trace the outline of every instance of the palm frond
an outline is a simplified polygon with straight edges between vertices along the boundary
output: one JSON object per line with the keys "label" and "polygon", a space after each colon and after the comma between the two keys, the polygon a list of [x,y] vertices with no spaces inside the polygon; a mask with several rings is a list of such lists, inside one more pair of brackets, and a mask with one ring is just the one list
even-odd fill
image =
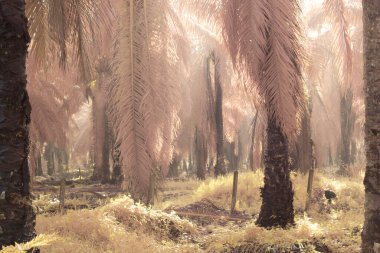
{"label": "palm frond", "polygon": [[152,159],[149,155],[146,145],[147,130],[142,109],[142,102],[147,93],[147,89],[148,83],[147,76],[142,73],[147,70],[145,65],[147,61],[145,34],[144,9],[144,2],[132,0],[130,1],[121,1],[119,8],[120,12],[119,29],[116,43],[115,70],[117,77],[110,91],[110,119],[116,134],[116,142],[120,144],[121,158],[125,180],[124,187],[132,193],[134,198],[146,198],[149,190],[149,180],[153,164]]}
{"label": "palm frond", "polygon": [[343,0],[325,0],[324,4],[324,8],[331,23],[333,32],[332,46],[334,54],[334,60],[336,67],[337,65],[339,80],[340,84],[343,89],[343,92],[351,88],[352,62],[352,54],[351,41],[348,29],[348,23],[345,17],[345,5]]}
{"label": "palm frond", "polygon": [[45,65],[49,66],[53,63],[55,58],[59,58],[59,62],[62,67],[66,66],[69,60],[69,53],[77,59],[81,81],[87,82],[92,79],[92,67],[90,63],[88,49],[96,43],[94,42],[102,36],[99,36],[100,26],[110,26],[110,6],[108,0],[52,0],[48,1],[38,0],[27,0],[26,14],[29,21],[29,31],[32,36],[30,51],[31,57],[36,58],[39,66]]}
{"label": "palm frond", "polygon": [[[269,117],[273,117],[289,139],[295,135],[299,128],[300,113],[305,107],[305,92],[303,84],[302,69],[304,57],[301,42],[301,32],[299,16],[299,7],[297,1],[256,1],[246,0],[236,1],[230,0],[225,3],[224,23],[225,27],[224,33],[229,48],[234,60],[245,68],[252,81],[257,83],[259,92],[264,98]],[[237,46],[234,41],[239,41]]]}

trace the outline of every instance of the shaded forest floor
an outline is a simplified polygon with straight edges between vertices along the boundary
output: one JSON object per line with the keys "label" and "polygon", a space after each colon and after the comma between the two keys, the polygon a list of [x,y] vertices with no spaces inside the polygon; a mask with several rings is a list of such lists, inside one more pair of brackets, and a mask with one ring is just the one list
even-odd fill
{"label": "shaded forest floor", "polygon": [[[37,213],[37,232],[41,235],[28,244],[5,249],[0,252],[22,252],[15,249],[24,249],[38,244],[42,252],[126,252],[141,253],[162,252],[221,252],[230,253],[247,252],[337,252],[348,253],[359,252],[360,235],[362,228],[364,196],[361,176],[354,178],[335,178],[323,172],[316,173],[311,209],[307,214],[303,212],[306,199],[307,176],[292,174],[295,196],[296,226],[287,230],[276,229],[268,230],[256,226],[254,222],[259,212],[261,203],[260,192],[263,175],[261,171],[257,172],[244,172],[239,175],[237,213],[231,216],[229,211],[231,199],[232,175],[217,179],[210,178],[204,182],[193,180],[169,180],[164,183],[155,205],[149,208],[136,203],[112,186],[92,185],[83,180],[66,186],[65,202],[66,214],[59,214],[58,210],[59,202],[58,185],[48,187],[36,184],[33,191]],[[338,197],[330,204],[323,196],[326,189],[334,191]]]}

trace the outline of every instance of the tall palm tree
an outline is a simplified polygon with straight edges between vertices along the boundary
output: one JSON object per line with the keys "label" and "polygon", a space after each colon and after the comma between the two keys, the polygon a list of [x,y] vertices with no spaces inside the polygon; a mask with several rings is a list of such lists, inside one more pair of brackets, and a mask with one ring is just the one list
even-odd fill
{"label": "tall palm tree", "polygon": [[[1,152],[0,159],[0,246],[11,244],[15,242],[24,242],[32,239],[35,235],[34,225],[35,217],[31,204],[29,186],[30,178],[27,159],[29,146],[29,134],[28,125],[30,121],[31,108],[26,88],[26,58],[29,40],[26,12],[31,20],[29,27],[32,39],[31,51],[41,56],[47,56],[47,52],[52,48],[46,43],[51,37],[60,49],[59,57],[62,63],[66,60],[66,43],[74,46],[80,67],[84,68],[87,64],[83,46],[84,38],[87,34],[84,27],[94,15],[81,16],[80,11],[91,9],[93,15],[97,9],[92,5],[93,1],[76,0],[70,1],[52,1],[28,0],[28,11],[26,11],[25,0],[18,0],[6,1],[0,1],[0,36],[1,54],[0,59],[1,63],[0,74],[0,148]],[[86,69],[82,69],[82,78],[88,77]],[[47,4],[51,7],[50,12],[45,12]],[[68,14],[70,18],[65,19],[64,13]],[[39,57],[39,61],[44,62],[43,57]],[[64,6],[69,12],[63,12]]]}
{"label": "tall palm tree", "polygon": [[301,116],[305,108],[305,92],[302,73],[303,51],[301,44],[301,38],[299,14],[299,4],[297,0],[229,0],[225,1],[217,0],[198,0],[196,1],[183,1],[184,6],[195,11],[200,16],[222,28],[225,41],[229,50],[235,68],[239,70],[243,77],[250,76],[250,90],[254,85],[264,101],[267,117],[267,149],[265,159],[265,175],[262,193],[263,202],[257,224],[266,227],[280,226],[285,227],[294,223],[293,196],[292,184],[290,179],[289,150],[289,145],[294,143],[295,136],[299,130]]}
{"label": "tall palm tree", "polygon": [[31,110],[26,89],[26,74],[25,70],[27,50],[29,39],[25,14],[25,0],[11,1],[0,1],[0,42],[1,48],[0,59],[1,63],[0,74],[0,163],[0,247],[11,244],[15,242],[24,242],[32,239],[35,235],[34,225],[35,223],[35,215],[32,208],[29,187],[29,183],[30,179],[27,160],[29,139],[28,126],[30,119],[30,114]]}
{"label": "tall palm tree", "polygon": [[226,169],[224,159],[225,161],[224,150],[224,135],[223,112],[223,91],[221,82],[220,71],[220,64],[219,59],[216,58],[215,54],[212,54],[212,59],[214,63],[215,68],[214,69],[214,83],[215,105],[215,113],[214,117],[215,121],[216,147],[216,153],[215,176],[224,175],[227,173]]}
{"label": "tall palm tree", "polygon": [[93,179],[98,180],[104,183],[108,182],[110,180],[109,161],[110,148],[110,144],[107,114],[107,106],[106,91],[107,87],[106,83],[109,81],[111,72],[111,67],[108,59],[104,57],[98,60],[96,68],[97,76],[97,80],[93,86],[91,94],[92,94],[93,117],[94,147],[94,168]]}
{"label": "tall palm tree", "polygon": [[303,85],[301,66],[302,66],[302,49],[300,40],[299,9],[298,1],[294,0],[289,1],[267,0],[256,1],[248,0],[229,0],[224,3],[222,15],[225,36],[232,57],[235,63],[247,72],[253,82],[257,83],[258,89],[264,99],[267,116],[267,149],[265,155],[265,169],[264,186],[261,190],[262,200],[261,210],[257,222],[258,226],[269,227],[278,226],[285,227],[294,224],[293,193],[292,184],[290,177],[289,152],[289,145],[294,142],[294,137],[299,128],[301,111],[305,109],[305,91]]}
{"label": "tall palm tree", "polygon": [[169,1],[159,0],[119,0],[118,4],[119,28],[117,32],[114,63],[115,79],[109,91],[109,104],[110,124],[115,134],[116,143],[120,148],[120,161],[123,169],[124,179],[123,187],[129,190],[133,198],[148,202],[152,201],[150,194],[160,174],[167,172],[173,152],[172,142],[175,137],[178,124],[177,114],[180,106],[177,98],[178,87],[180,83],[177,79],[180,73],[177,69],[178,58],[176,53],[177,47],[173,33],[172,20],[169,15],[170,11]]}
{"label": "tall palm tree", "polygon": [[367,164],[366,167],[366,173],[364,181],[365,189],[365,220],[362,235],[362,253],[375,253],[375,243],[378,247],[380,243],[380,99],[380,81],[379,77],[380,73],[380,48],[379,44],[380,38],[380,0],[363,0],[364,45],[364,66],[366,106],[365,115],[366,115],[365,126],[365,140]]}
{"label": "tall palm tree", "polygon": [[[310,83],[309,87],[314,106],[313,115],[324,115],[324,117],[312,117],[313,131],[316,143],[318,162],[332,161],[331,146],[338,151],[336,156],[340,156],[339,173],[347,176],[349,163],[353,163],[355,156],[355,142],[362,140],[362,123],[364,119],[364,102],[362,74],[362,9],[360,0],[345,1],[341,0],[324,0],[323,4],[317,6],[305,14],[305,22],[308,26],[310,44],[310,63],[307,70],[307,83]],[[321,127],[326,123],[332,125],[326,133],[326,127]],[[340,123],[334,120],[340,118]],[[340,96],[340,101],[335,99]],[[322,147],[326,152],[321,152]],[[327,25],[330,29],[324,29]],[[322,136],[326,138],[318,138]]]}
{"label": "tall palm tree", "polygon": [[[95,76],[92,63],[97,56],[92,55],[90,50],[105,44],[103,43],[98,43],[108,27],[110,20],[110,7],[108,1],[98,0],[27,0],[26,12],[29,22],[29,32],[31,36],[30,51],[30,58],[28,66],[29,73],[33,74],[42,68],[46,71],[48,65],[50,73],[65,70],[76,74],[75,81],[69,82],[66,77],[69,73],[65,73],[65,83],[72,86],[79,81],[83,92],[91,90],[85,85],[95,78],[102,79],[102,74]],[[96,131],[94,135],[94,145],[98,151],[94,155],[96,161],[94,175],[96,179],[100,179],[97,168],[106,168],[104,172],[106,180],[108,178],[107,173],[108,166],[102,166],[107,160],[107,150],[108,145],[104,142],[107,136],[103,131]],[[99,110],[93,113],[100,117],[93,117],[96,124],[98,118],[103,118],[104,110],[104,103],[101,103],[102,99],[95,96],[102,93],[93,92],[94,97],[93,101],[94,109]],[[76,111],[84,101],[82,100],[73,100],[68,103],[63,103],[63,108],[68,107],[72,107],[76,104]],[[43,97],[47,103],[57,103],[54,93]],[[27,80],[34,86],[29,85],[28,90],[34,89],[36,81],[40,80],[41,72],[38,77]],[[41,101],[35,96],[38,92],[30,92],[31,96],[32,106],[36,105],[35,101]],[[56,122],[64,122],[67,126],[69,120],[61,117],[61,114],[54,115],[60,115],[58,120],[53,120]],[[56,129],[53,124],[46,124],[40,128]],[[63,134],[59,133],[58,136],[64,137],[69,127],[66,127]],[[50,76],[50,81],[57,81],[57,76]],[[51,93],[52,89],[46,89],[45,93]],[[69,68],[68,63],[74,66],[74,70]],[[59,92],[64,86],[60,84],[58,88]],[[32,121],[33,131],[35,128],[33,119]],[[76,94],[80,92],[76,88]],[[67,93],[61,93],[66,97]],[[41,113],[47,110],[39,110]],[[93,127],[99,129],[99,125]],[[40,140],[43,141],[52,141],[50,140]],[[57,68],[58,64],[61,68]],[[100,105],[96,103],[100,101]]]}
{"label": "tall palm tree", "polygon": [[334,58],[334,64],[337,69],[338,75],[338,82],[341,88],[340,93],[341,98],[340,105],[341,132],[340,153],[340,167],[338,173],[342,175],[347,175],[350,162],[351,141],[354,123],[352,108],[353,103],[352,80],[353,58],[353,54],[351,46],[351,40],[349,32],[349,24],[347,21],[345,14],[345,5],[343,0],[324,0],[324,8],[332,24],[332,42],[333,46],[332,46]]}

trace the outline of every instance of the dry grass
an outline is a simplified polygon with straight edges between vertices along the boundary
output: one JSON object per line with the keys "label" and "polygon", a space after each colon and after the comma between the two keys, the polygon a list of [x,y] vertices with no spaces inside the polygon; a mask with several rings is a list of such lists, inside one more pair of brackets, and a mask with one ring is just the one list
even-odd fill
{"label": "dry grass", "polygon": [[[364,202],[364,188],[362,182],[362,177],[355,178],[335,177],[322,173],[317,172],[315,176],[313,187],[313,194],[312,198],[313,202],[312,210],[317,210],[317,214],[321,208],[326,208],[327,204],[324,200],[324,190],[329,189],[333,190],[337,195],[337,200],[333,202],[333,207],[338,210],[353,209],[358,210],[362,209]],[[192,194],[170,200],[158,205],[160,207],[164,207],[172,205],[177,206],[181,206],[201,200],[205,198],[209,199],[219,206],[229,209],[230,205],[233,176],[231,174],[216,179],[210,178],[203,182],[192,180],[184,182],[179,182],[177,190],[178,192],[195,186]],[[238,195],[237,209],[243,211],[253,214],[258,214],[261,206],[260,188],[263,184],[263,172],[259,170],[255,172],[241,172],[239,175]],[[295,210],[302,213],[306,202],[307,175],[292,173],[292,181],[295,194],[294,201]],[[172,191],[175,187],[170,188]]]}
{"label": "dry grass", "polygon": [[178,251],[175,239],[181,240],[175,236],[186,234],[190,236],[196,231],[190,222],[183,220],[172,214],[168,214],[146,208],[142,205],[134,204],[130,198],[126,197],[115,200],[106,206],[91,210],[71,211],[67,214],[48,217],[40,216],[37,219],[37,229],[38,233],[52,234],[58,234],[62,239],[55,242],[48,246],[40,247],[45,252],[57,253],[64,252],[84,252],[88,253],[97,252],[135,252],[149,253],[152,252],[196,252],[196,249],[185,245]]}
{"label": "dry grass", "polygon": [[[295,193],[296,226],[288,230],[276,229],[268,230],[255,226],[254,221],[244,225],[238,225],[232,222],[224,226],[216,224],[203,228],[196,227],[193,223],[179,218],[174,214],[170,214],[134,203],[130,198],[126,197],[115,199],[103,206],[92,210],[69,211],[66,215],[45,216],[39,215],[37,219],[37,232],[42,235],[28,244],[5,248],[1,253],[20,252],[29,248],[38,246],[45,252],[53,253],[74,252],[113,252],[117,253],[186,252],[190,253],[201,252],[217,253],[226,252],[232,248],[245,247],[253,252],[293,252],[285,250],[295,246],[304,248],[302,252],[316,252],[314,248],[316,242],[329,247],[333,253],[350,253],[359,252],[361,225],[363,221],[364,190],[361,177],[351,179],[347,178],[335,178],[323,173],[317,173],[315,178],[311,209],[307,215],[303,212],[306,199],[306,187],[307,177],[303,175],[292,174],[293,185]],[[174,197],[157,205],[161,208],[171,205],[180,206],[199,201],[205,198],[228,210],[230,205],[230,197],[232,186],[232,175],[215,179],[209,179],[203,182],[195,180],[181,181],[167,181],[165,194],[169,193]],[[261,206],[260,192],[263,176],[262,171],[240,173],[239,177],[238,200],[238,210],[257,215]],[[323,195],[325,189],[332,189],[337,195],[337,199],[331,204],[327,203]],[[40,199],[41,205],[47,199]]]}
{"label": "dry grass", "polygon": [[[295,194],[294,205],[297,215],[297,226],[288,230],[276,229],[268,230],[255,226],[254,222],[242,228],[230,226],[222,228],[213,228],[213,234],[208,237],[206,243],[208,252],[220,252],[227,247],[231,247],[251,242],[255,242],[261,245],[268,245],[267,249],[276,247],[280,250],[289,247],[296,243],[300,244],[317,240],[317,241],[326,245],[334,252],[347,253],[359,252],[361,225],[363,221],[364,189],[362,182],[362,176],[354,178],[335,177],[318,171],[315,176],[311,209],[307,215],[303,213],[306,200],[307,176],[294,173],[292,175],[293,186]],[[192,195],[168,201],[165,205],[172,205],[179,206],[206,198],[218,205],[228,210],[230,206],[232,183],[232,175],[215,179],[209,179],[199,185]],[[253,214],[259,213],[261,203],[260,192],[264,175],[260,170],[256,172],[244,172],[239,174],[238,201],[238,210]],[[331,205],[325,200],[324,192],[327,188],[337,193],[337,198]],[[312,251],[312,246],[304,245]]]}

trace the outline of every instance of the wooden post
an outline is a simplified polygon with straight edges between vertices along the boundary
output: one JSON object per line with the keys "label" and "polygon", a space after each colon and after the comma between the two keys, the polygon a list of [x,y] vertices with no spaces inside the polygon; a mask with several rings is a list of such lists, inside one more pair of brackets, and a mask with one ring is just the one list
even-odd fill
{"label": "wooden post", "polygon": [[59,211],[62,215],[63,214],[65,213],[65,209],[64,204],[65,206],[65,180],[63,176],[60,183],[59,198]]}
{"label": "wooden post", "polygon": [[230,211],[232,215],[235,212],[237,196],[238,177],[238,171],[234,171],[233,182],[232,196],[231,207],[231,211]]}
{"label": "wooden post", "polygon": [[305,212],[306,212],[310,209],[312,193],[313,182],[314,178],[314,174],[316,166],[316,162],[314,149],[314,145],[312,141],[312,167],[309,171],[308,179],[307,192],[307,196],[305,208]]}

